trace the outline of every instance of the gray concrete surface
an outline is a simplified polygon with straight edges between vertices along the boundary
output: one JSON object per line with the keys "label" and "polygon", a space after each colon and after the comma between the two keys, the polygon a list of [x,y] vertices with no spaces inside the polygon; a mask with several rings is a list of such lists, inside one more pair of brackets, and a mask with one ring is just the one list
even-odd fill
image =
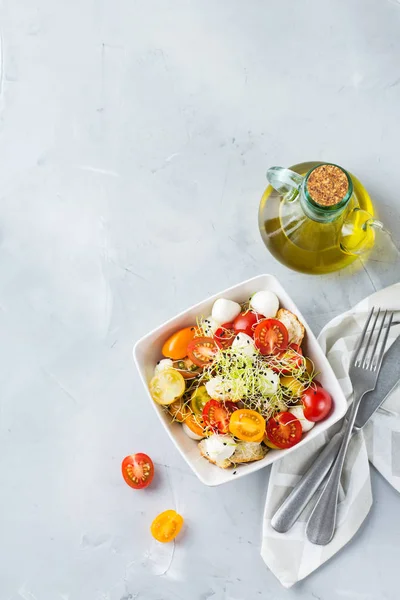
{"label": "gray concrete surface", "polygon": [[[399,279],[399,269],[378,263],[320,278],[293,273],[274,261],[263,246],[257,228],[257,210],[268,166],[318,159],[339,163],[358,175],[375,198],[380,213],[400,242],[399,202],[400,4],[386,0],[317,1],[161,0],[2,0],[0,7],[1,56],[0,135],[0,563],[0,598],[6,600],[315,600],[398,600],[399,497],[379,475],[373,474],[374,508],[354,540],[316,573],[289,591],[283,589],[260,559],[261,518],[268,478],[268,469],[221,488],[208,489],[196,480],[167,438],[148,403],[130,358],[133,342],[151,328],[207,295],[263,271],[277,275],[315,330],[371,292]],[[121,458],[135,451],[149,452],[157,466],[157,481],[148,491],[135,493],[126,486],[120,475]],[[148,526],[157,512],[174,507],[184,515],[188,526],[175,548],[152,543]]]}

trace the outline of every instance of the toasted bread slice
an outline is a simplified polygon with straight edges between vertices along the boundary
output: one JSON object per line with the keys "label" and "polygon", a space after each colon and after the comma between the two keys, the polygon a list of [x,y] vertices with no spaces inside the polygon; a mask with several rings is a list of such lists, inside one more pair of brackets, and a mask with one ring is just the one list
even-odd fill
{"label": "toasted bread slice", "polygon": [[305,329],[303,325],[299,320],[295,314],[286,309],[280,308],[277,313],[276,318],[280,321],[285,325],[289,335],[289,343],[297,344],[300,346],[303,340],[305,333]]}
{"label": "toasted bread slice", "polygon": [[201,455],[202,456],[208,460],[208,461],[217,466],[224,469],[228,468],[232,466],[232,462],[228,459],[224,459],[223,461],[217,462],[212,459],[211,458],[208,454],[205,444],[206,440],[202,440],[198,445]]}
{"label": "toasted bread slice", "polygon": [[261,443],[253,442],[239,442],[236,448],[234,453],[229,460],[230,462],[235,464],[251,462],[255,461],[260,460],[265,456],[268,450],[266,447],[261,445]]}

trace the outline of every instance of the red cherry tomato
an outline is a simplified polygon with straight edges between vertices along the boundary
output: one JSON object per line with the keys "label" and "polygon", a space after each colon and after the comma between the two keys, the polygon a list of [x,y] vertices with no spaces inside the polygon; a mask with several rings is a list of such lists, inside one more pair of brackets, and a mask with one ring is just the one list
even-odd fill
{"label": "red cherry tomato", "polygon": [[236,333],[233,329],[233,323],[225,323],[215,331],[214,335],[214,339],[217,345],[222,349],[229,348],[232,344],[235,338]]}
{"label": "red cherry tomato", "polygon": [[283,375],[292,375],[296,371],[303,365],[305,364],[305,360],[303,357],[302,350],[300,346],[296,344],[290,344],[288,348],[285,351],[278,354],[274,357],[273,361],[270,366],[274,371],[279,373]]}
{"label": "red cherry tomato", "polygon": [[256,347],[258,348],[263,355],[270,355],[279,353],[286,349],[288,345],[288,332],[285,326],[281,321],[272,318],[263,320],[256,326],[254,333],[254,339]]}
{"label": "red cherry tomato", "polygon": [[301,398],[304,410],[304,416],[307,420],[315,422],[323,420],[330,412],[332,405],[332,399],[329,393],[317,382],[312,382],[317,385],[312,384],[304,393]]}
{"label": "red cherry tomato", "polygon": [[215,355],[218,351],[218,347],[213,339],[208,337],[196,337],[188,344],[187,349],[188,356],[191,361],[198,366],[203,367],[211,363],[214,359]]}
{"label": "red cherry tomato", "polygon": [[286,412],[281,412],[268,420],[266,428],[266,434],[268,439],[275,446],[281,449],[285,449],[290,448],[295,445],[301,440],[302,434],[302,427],[300,421],[292,413]]}
{"label": "red cherry tomato", "polygon": [[233,328],[236,333],[242,332],[245,333],[251,337],[254,335],[254,330],[256,326],[263,318],[259,315],[251,311],[247,311],[238,315],[233,323]]}
{"label": "red cherry tomato", "polygon": [[136,453],[136,454],[125,457],[122,463],[122,474],[125,481],[129,486],[135,489],[142,489],[147,487],[152,481],[154,474],[154,466],[150,457],[143,453]]}
{"label": "red cherry tomato", "polygon": [[224,403],[214,400],[209,400],[204,407],[202,415],[204,423],[213,430],[223,434],[229,433],[229,423],[231,414],[238,409],[234,402],[228,401]]}

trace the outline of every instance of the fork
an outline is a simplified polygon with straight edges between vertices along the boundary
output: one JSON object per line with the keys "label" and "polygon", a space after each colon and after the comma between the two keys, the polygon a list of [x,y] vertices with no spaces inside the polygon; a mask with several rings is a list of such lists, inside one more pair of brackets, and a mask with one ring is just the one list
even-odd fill
{"label": "fork", "polygon": [[[370,312],[350,362],[349,374],[353,387],[353,401],[345,428],[340,448],[326,484],[309,518],[306,529],[306,535],[310,542],[320,545],[326,545],[332,540],[335,531],[337,510],[337,504],[341,475],[345,458],[357,412],[363,397],[366,393],[375,389],[381,367],[385,349],[394,313],[390,313],[385,329],[383,340],[379,350],[378,346],[381,335],[384,328],[387,315],[387,310],[384,314],[371,352],[372,340],[375,329],[380,313],[380,308],[375,314],[372,327],[367,336],[368,327],[374,314],[374,306]],[[366,339],[365,348],[363,345]]]}

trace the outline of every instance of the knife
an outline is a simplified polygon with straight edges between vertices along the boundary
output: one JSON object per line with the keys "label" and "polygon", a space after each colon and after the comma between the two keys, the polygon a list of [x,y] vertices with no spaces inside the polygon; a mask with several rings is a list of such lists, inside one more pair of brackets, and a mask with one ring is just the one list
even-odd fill
{"label": "knife", "polygon": [[[303,476],[273,516],[271,520],[271,525],[277,532],[284,533],[291,528],[311,499],[328,473],[337,455],[345,430],[346,419],[345,417],[342,427],[331,439],[309,469]],[[400,337],[398,337],[386,353],[381,369],[380,375],[375,390],[367,394],[360,405],[352,432],[352,436],[362,429],[377,410],[400,383],[399,373],[400,353]]]}

